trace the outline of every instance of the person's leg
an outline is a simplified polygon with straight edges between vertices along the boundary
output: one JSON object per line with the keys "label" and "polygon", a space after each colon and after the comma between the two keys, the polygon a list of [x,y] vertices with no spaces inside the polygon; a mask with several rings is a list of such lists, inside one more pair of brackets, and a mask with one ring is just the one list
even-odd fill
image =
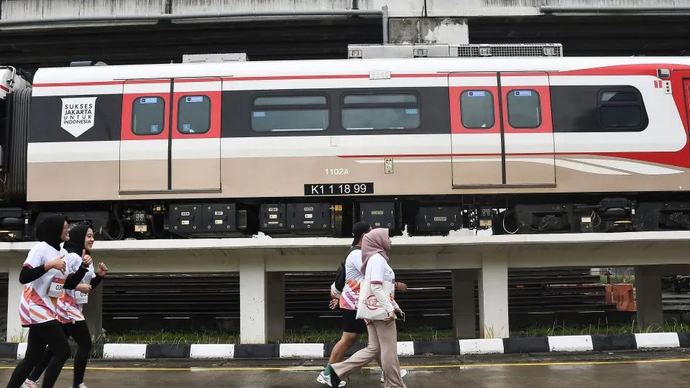
{"label": "person's leg", "polygon": [[[327,373],[328,367],[334,363],[340,362],[344,357],[346,352],[356,341],[358,337],[358,333],[353,333],[343,332],[342,336],[338,343],[334,347],[329,358],[329,360],[325,368],[321,371],[317,377],[317,382],[324,385],[330,386],[330,379]],[[338,387],[344,387],[347,383],[343,383]]]}
{"label": "person's leg", "polygon": [[77,344],[78,348],[75,358],[74,365],[74,375],[73,388],[79,388],[79,385],[83,383],[85,371],[92,347],[91,335],[85,321],[76,321],[72,330],[72,336]]}
{"label": "person's leg", "polygon": [[383,365],[383,369],[385,378],[385,388],[406,388],[401,376],[400,366],[397,351],[397,333],[395,321],[388,322],[380,321],[375,321],[373,324],[379,339],[381,348],[381,357]]}
{"label": "person's leg", "polygon": [[333,364],[342,361],[348,349],[353,345],[354,345],[358,338],[358,334],[350,332],[343,332],[341,338],[337,344],[336,344],[331,352],[328,363]]}
{"label": "person's leg", "polygon": [[379,340],[376,330],[371,324],[367,326],[369,340],[367,347],[353,354],[348,360],[328,366],[326,373],[330,375],[332,384],[332,386],[336,386],[351,373],[355,370],[361,368],[369,363],[371,360],[375,359],[380,350]]}
{"label": "person's leg", "polygon": [[347,351],[357,340],[360,335],[367,333],[367,329],[363,320],[356,319],[356,311],[353,310],[343,309],[343,322],[342,327],[343,335],[332,351],[329,360],[329,364],[333,364],[342,361]]}
{"label": "person's leg", "polygon": [[63,325],[50,325],[50,332],[46,333],[47,337],[46,340],[53,355],[45,371],[42,388],[53,388],[56,381],[66,361],[70,357],[71,351],[70,345],[64,332]]}
{"label": "person's leg", "polygon": [[42,356],[37,365],[33,369],[30,374],[28,378],[29,381],[36,383],[47,367],[53,355],[53,354],[48,347],[44,351]]}
{"label": "person's leg", "polygon": [[[34,368],[28,378],[30,382],[36,383],[44,372],[52,358],[53,354],[49,347],[44,352],[42,357],[39,362]],[[61,324],[66,337],[69,338],[70,334],[70,325]]]}
{"label": "person's leg", "polygon": [[[360,335],[367,332],[366,326],[363,320],[356,320],[356,311],[352,310],[342,309],[343,317],[342,326],[343,333],[338,343],[334,346],[326,366],[319,374],[316,381],[325,385],[329,385],[329,378],[327,372],[329,366],[335,363],[342,361],[348,349],[356,342]],[[341,386],[345,386],[345,382]]]}
{"label": "person's leg", "polygon": [[35,365],[37,365],[46,350],[47,340],[47,336],[45,335],[46,329],[46,325],[34,325],[29,328],[26,353],[23,360],[17,365],[12,374],[6,387],[9,388],[20,388],[31,372]]}

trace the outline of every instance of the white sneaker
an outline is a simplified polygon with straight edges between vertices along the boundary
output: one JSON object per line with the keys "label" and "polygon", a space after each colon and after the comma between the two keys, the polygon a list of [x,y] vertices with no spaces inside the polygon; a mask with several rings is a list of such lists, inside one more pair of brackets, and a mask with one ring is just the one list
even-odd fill
{"label": "white sneaker", "polygon": [[[409,372],[405,369],[402,369],[400,370],[401,378],[404,378],[408,373]],[[384,373],[383,370],[382,370],[380,378],[380,382],[383,383],[385,383]]]}
{"label": "white sneaker", "polygon": [[79,386],[79,388],[89,388],[83,383],[82,382]]}
{"label": "white sneaker", "polygon": [[36,388],[38,387],[37,383],[39,382],[34,382],[28,379],[27,378],[22,386],[22,388]]}
{"label": "white sneaker", "polygon": [[[330,375],[325,375],[323,371],[322,371],[317,378],[317,382],[321,383],[319,384],[325,385],[329,387],[331,387],[331,380]],[[339,388],[345,387],[347,383],[345,382],[347,381],[341,381],[339,385]],[[85,388],[87,387],[82,387]]]}

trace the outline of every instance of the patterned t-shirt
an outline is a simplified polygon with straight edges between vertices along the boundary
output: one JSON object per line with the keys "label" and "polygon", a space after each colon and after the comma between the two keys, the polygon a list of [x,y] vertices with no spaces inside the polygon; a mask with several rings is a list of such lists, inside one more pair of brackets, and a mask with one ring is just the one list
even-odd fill
{"label": "patterned t-shirt", "polygon": [[[57,297],[62,285],[64,282],[64,278],[59,270],[53,268],[48,271],[39,278],[29,283],[25,284],[19,308],[19,313],[22,326],[28,326],[48,322],[56,319],[55,302],[50,296],[51,292]],[[32,269],[41,266],[63,254],[67,257],[67,252],[63,249],[57,250],[44,242],[40,242],[31,249],[28,254],[23,266]]]}
{"label": "patterned t-shirt", "polygon": [[[88,303],[88,293],[83,293],[74,289],[64,289],[57,301],[57,307],[56,311],[58,320],[62,323],[70,323],[76,321],[81,321],[85,320],[83,312],[83,304]],[[67,257],[68,269],[66,272],[67,276],[74,276],[79,269],[82,263],[82,259],[77,253],[69,253]],[[95,276],[93,264],[90,265],[80,284],[89,284]]]}

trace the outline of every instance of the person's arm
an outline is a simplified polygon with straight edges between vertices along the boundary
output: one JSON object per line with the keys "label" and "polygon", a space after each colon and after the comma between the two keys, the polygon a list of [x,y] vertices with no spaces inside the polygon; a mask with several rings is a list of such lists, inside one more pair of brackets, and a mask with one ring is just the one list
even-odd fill
{"label": "person's arm", "polygon": [[96,268],[94,269],[95,275],[93,279],[92,277],[91,284],[92,288],[94,288],[98,286],[103,280],[107,274],[108,270],[107,266],[102,262],[100,262]]}
{"label": "person's arm", "polygon": [[87,272],[87,268],[82,265],[80,265],[78,270],[75,273],[68,275],[63,288],[71,290],[76,288],[82,280]]}
{"label": "person's arm", "polygon": [[335,286],[335,283],[332,283],[330,289],[331,297],[334,299],[339,299],[341,294],[342,293],[338,291]]}
{"label": "person's arm", "polygon": [[24,265],[20,273],[19,280],[21,284],[26,284],[31,282],[39,278],[44,275],[47,271],[44,266],[39,266],[35,268],[32,268],[28,265]]}
{"label": "person's arm", "polygon": [[388,295],[384,292],[383,285],[385,269],[385,259],[378,257],[373,257],[369,259],[367,271],[371,271],[370,283],[372,292],[386,312],[390,314],[395,311]]}
{"label": "person's arm", "polygon": [[92,289],[97,287],[102,282],[103,278],[97,274],[93,277],[90,283],[92,288]]}
{"label": "person's arm", "polygon": [[41,277],[51,269],[54,268],[64,271],[66,265],[62,259],[65,255],[62,255],[52,260],[46,262],[43,250],[39,247],[35,247],[29,251],[19,276],[19,280],[21,284],[27,284]]}
{"label": "person's arm", "polygon": [[330,290],[331,292],[331,300],[329,303],[329,307],[332,311],[333,310],[339,305],[339,300],[341,293],[336,289],[335,284],[336,283],[332,283]]}

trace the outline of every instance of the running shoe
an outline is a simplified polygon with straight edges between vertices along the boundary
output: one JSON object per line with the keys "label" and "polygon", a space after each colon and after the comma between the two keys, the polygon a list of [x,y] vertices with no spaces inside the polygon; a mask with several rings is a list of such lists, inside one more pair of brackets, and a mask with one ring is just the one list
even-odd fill
{"label": "running shoe", "polygon": [[[331,380],[330,375],[325,375],[323,371],[322,371],[317,378],[317,382],[321,384],[326,386],[331,387]],[[339,385],[339,388],[345,387],[347,383],[345,382],[347,381],[341,381]]]}
{"label": "running shoe", "polygon": [[22,386],[22,388],[36,388],[38,387],[37,383],[39,382],[34,382],[28,379],[27,378]]}
{"label": "running shoe", "polygon": [[[405,369],[401,369],[400,371],[401,375],[401,378],[404,378],[408,373],[409,372]],[[385,383],[385,380],[383,371],[381,372],[380,381],[381,383]]]}

